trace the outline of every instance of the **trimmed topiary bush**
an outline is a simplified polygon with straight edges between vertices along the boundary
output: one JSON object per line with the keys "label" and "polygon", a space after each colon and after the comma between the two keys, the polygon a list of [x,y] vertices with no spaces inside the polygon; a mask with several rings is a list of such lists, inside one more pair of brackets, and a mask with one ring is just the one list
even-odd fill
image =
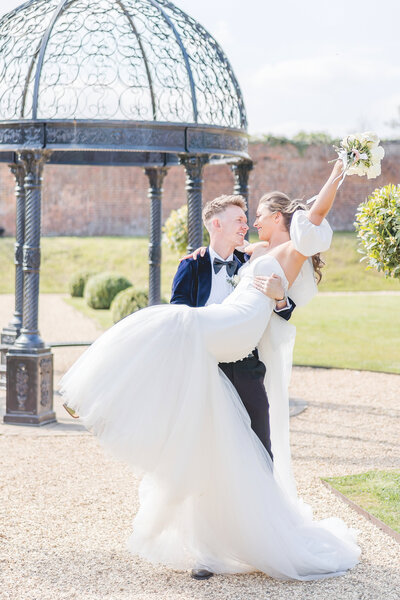
{"label": "trimmed topiary bush", "polygon": [[106,309],[110,308],[111,303],[115,297],[119,292],[133,285],[130,281],[123,276],[110,272],[105,272],[93,276],[89,278],[85,286],[84,297],[87,303],[91,308],[98,309]]}
{"label": "trimmed topiary bush", "polygon": [[83,297],[84,289],[88,279],[92,276],[96,274],[95,272],[83,271],[75,274],[71,277],[69,284],[69,289],[71,297]]}
{"label": "trimmed topiary bush", "polygon": [[389,184],[373,192],[364,203],[360,204],[356,214],[355,226],[361,246],[359,252],[365,255],[361,260],[368,260],[368,269],[374,268],[384,273],[385,277],[400,278],[400,185]]}
{"label": "trimmed topiary bush", "polygon": [[148,304],[148,294],[145,290],[140,290],[130,287],[120,292],[119,292],[112,302],[111,307],[111,314],[113,322],[116,323],[125,317],[140,309],[145,308]]}
{"label": "trimmed topiary bush", "polygon": [[[188,213],[187,204],[176,210],[172,210],[163,228],[163,240],[170,249],[174,250],[181,255],[186,253],[188,244]],[[205,227],[203,227],[203,236],[204,244],[208,246],[209,240],[209,234]]]}

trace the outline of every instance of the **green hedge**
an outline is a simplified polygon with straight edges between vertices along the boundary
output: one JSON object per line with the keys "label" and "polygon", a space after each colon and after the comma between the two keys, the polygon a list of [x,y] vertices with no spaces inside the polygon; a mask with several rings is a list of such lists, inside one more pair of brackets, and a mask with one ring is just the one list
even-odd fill
{"label": "green hedge", "polygon": [[148,304],[148,293],[143,290],[138,290],[132,286],[118,293],[113,300],[111,306],[111,316],[114,323],[118,322],[125,317],[147,306]]}
{"label": "green hedge", "polygon": [[[172,210],[163,228],[163,240],[170,249],[177,252],[181,256],[187,253],[188,241],[188,209],[186,204],[176,210]],[[203,241],[204,245],[208,245],[209,241],[209,233],[203,225]]]}
{"label": "green hedge", "polygon": [[82,271],[77,273],[72,276],[69,282],[69,289],[71,297],[83,297],[84,293],[84,289],[87,282],[89,278],[95,275],[96,273],[92,271]]}
{"label": "green hedge", "polygon": [[87,303],[91,308],[98,309],[108,309],[116,295],[133,284],[127,279],[124,276],[109,272],[104,272],[89,278],[85,286],[84,297]]}
{"label": "green hedge", "polygon": [[360,260],[366,260],[369,268],[375,268],[386,276],[400,279],[400,185],[389,184],[373,192],[364,203],[360,204],[357,212],[355,225],[361,246],[360,253],[366,255]]}

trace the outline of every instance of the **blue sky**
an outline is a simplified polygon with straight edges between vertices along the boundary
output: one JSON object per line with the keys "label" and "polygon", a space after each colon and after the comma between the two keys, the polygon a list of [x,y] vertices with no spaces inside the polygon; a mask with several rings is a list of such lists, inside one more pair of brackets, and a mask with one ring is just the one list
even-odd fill
{"label": "blue sky", "polygon": [[[248,114],[250,132],[292,135],[300,130],[323,131],[339,136],[357,130],[373,129],[382,137],[400,137],[400,127],[394,131],[384,123],[398,117],[397,108],[400,104],[400,46],[398,29],[400,20],[400,0],[303,0],[175,0],[175,4],[200,22],[222,45],[232,65],[243,91]],[[19,5],[20,0],[1,0],[0,16]]]}

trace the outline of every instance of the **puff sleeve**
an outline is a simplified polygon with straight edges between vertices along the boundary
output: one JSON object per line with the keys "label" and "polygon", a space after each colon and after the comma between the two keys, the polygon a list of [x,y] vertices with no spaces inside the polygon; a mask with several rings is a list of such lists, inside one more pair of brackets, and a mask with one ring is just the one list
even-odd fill
{"label": "puff sleeve", "polygon": [[310,256],[329,249],[332,239],[333,231],[325,218],[320,225],[314,225],[308,218],[308,211],[302,210],[297,210],[293,216],[290,229],[290,236],[296,250],[305,256]]}

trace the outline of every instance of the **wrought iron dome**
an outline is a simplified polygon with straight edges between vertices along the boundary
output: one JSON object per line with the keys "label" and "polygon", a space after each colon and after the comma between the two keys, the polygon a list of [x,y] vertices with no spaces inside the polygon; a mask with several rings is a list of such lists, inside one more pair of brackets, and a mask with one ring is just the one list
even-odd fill
{"label": "wrought iron dome", "polygon": [[[183,125],[205,130],[209,127],[245,133],[247,125],[244,103],[237,80],[221,47],[200,24],[167,0],[31,0],[3,17],[0,23],[0,121],[15,122],[124,122],[154,125]],[[243,135],[232,140],[221,138],[214,149],[212,139],[201,148],[207,152],[231,150],[234,155],[247,156],[247,144]],[[183,150],[178,142],[175,150]],[[172,150],[166,143],[164,151]]]}
{"label": "wrought iron dome", "polygon": [[149,183],[149,304],[158,304],[161,297],[161,238],[163,181],[171,166],[180,163],[185,168],[188,212],[188,251],[202,244],[202,199],[203,167],[210,162],[230,162],[234,177],[234,192],[248,198],[248,181],[252,163],[248,153],[245,110],[239,86],[224,52],[203,27],[167,0],[30,0],[0,19],[0,162],[8,162],[15,179],[16,222],[15,267],[15,311],[11,321],[0,333],[0,386],[8,386],[5,422],[41,425],[55,420],[52,404],[53,362],[51,350],[40,337],[38,327],[42,186],[42,175],[46,163],[61,165],[124,165],[144,167]]}

